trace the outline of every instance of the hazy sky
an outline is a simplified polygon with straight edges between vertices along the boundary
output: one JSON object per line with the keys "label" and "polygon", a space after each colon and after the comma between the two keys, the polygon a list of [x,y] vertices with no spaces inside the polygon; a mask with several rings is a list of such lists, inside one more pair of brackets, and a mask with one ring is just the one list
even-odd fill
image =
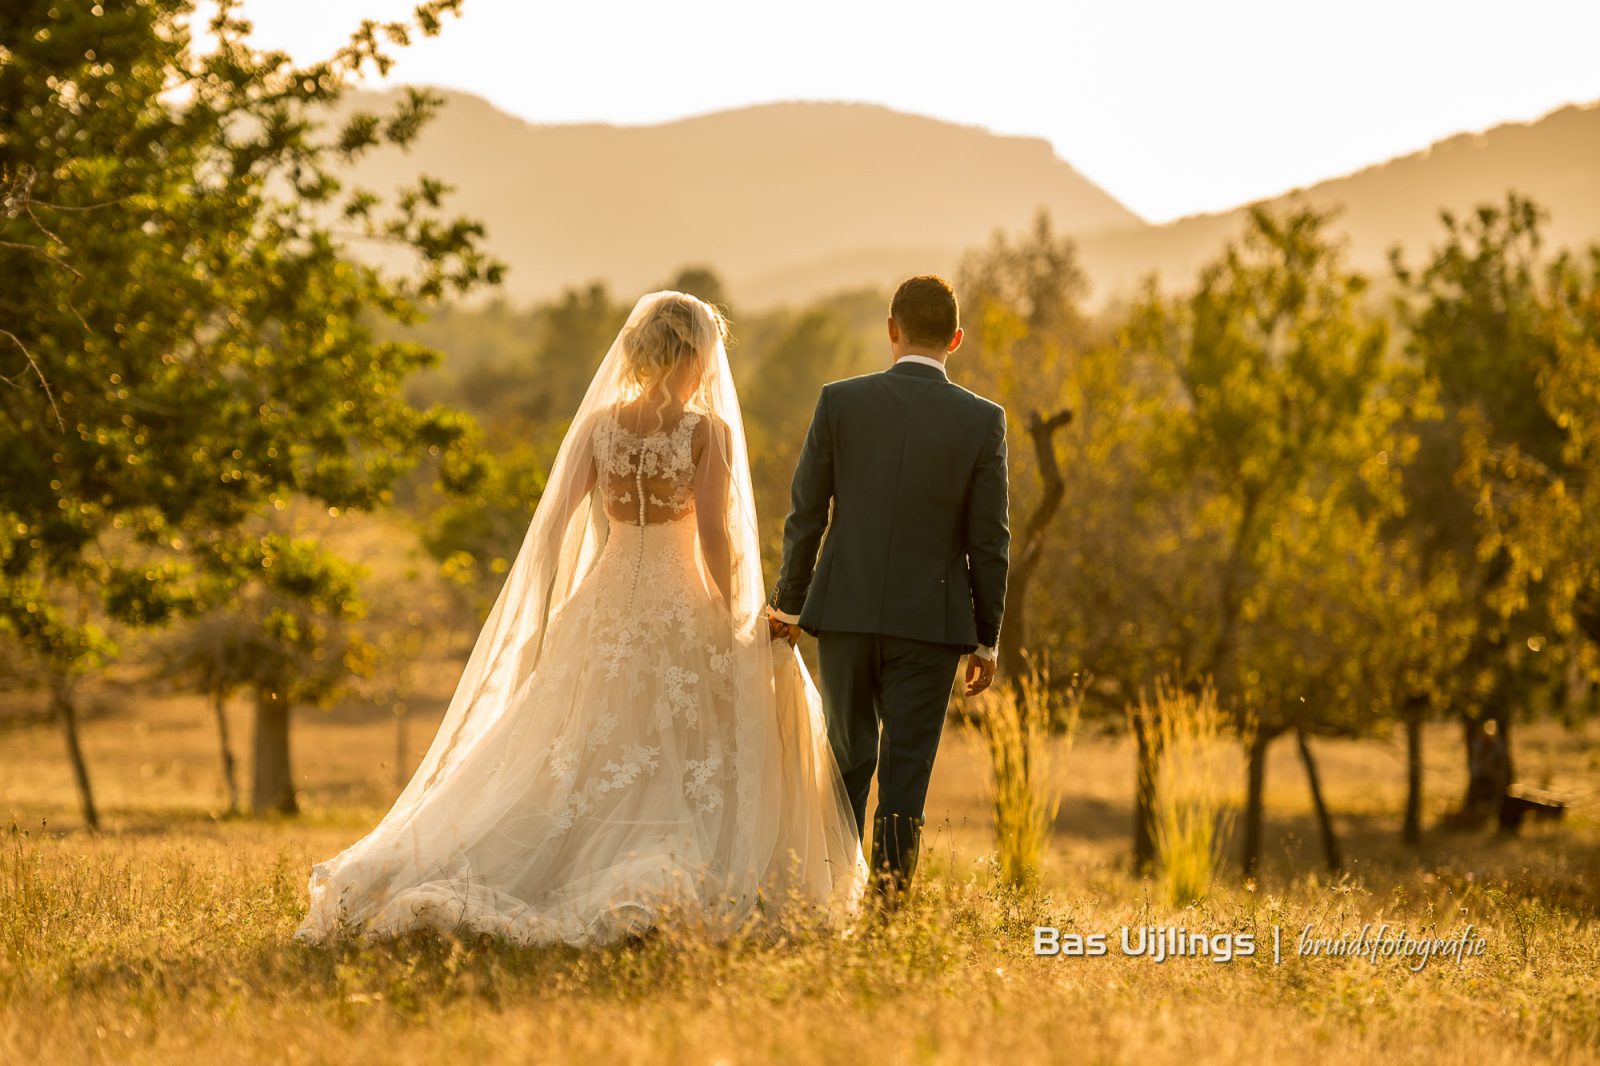
{"label": "hazy sky", "polygon": [[[826,0],[779,4],[764,0],[561,0],[470,0],[442,35],[403,51],[389,81],[463,88],[533,122],[651,123],[760,102],[795,99],[857,100],[1051,141],[1058,154],[1135,211],[1153,221],[1237,205],[1417,149],[1451,133],[1537,117],[1565,103],[1600,100],[1600,0],[1099,0],[1008,0],[893,2]],[[308,59],[330,52],[362,17],[395,18],[413,6],[403,0],[245,0],[243,12],[257,24],[257,42]]]}

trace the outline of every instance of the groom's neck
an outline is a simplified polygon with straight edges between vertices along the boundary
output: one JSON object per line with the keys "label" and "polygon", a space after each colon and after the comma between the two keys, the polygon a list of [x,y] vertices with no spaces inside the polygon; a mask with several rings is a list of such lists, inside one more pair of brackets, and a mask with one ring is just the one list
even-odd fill
{"label": "groom's neck", "polygon": [[908,356],[918,356],[936,361],[942,365],[946,364],[949,357],[949,352],[925,348],[908,348],[892,350],[893,361],[897,362]]}

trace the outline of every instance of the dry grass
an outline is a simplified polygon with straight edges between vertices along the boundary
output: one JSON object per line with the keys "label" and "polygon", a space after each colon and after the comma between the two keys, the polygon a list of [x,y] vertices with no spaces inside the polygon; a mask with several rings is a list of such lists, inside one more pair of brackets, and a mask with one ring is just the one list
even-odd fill
{"label": "dry grass", "polygon": [[1017,889],[1031,889],[1037,885],[1061,800],[1050,779],[1052,753],[1059,747],[1069,748],[1076,731],[1078,704],[1075,698],[1069,701],[1058,743],[1051,743],[1055,717],[1047,676],[1034,673],[1015,686],[1001,684],[970,702],[989,758],[988,793],[990,797],[997,870],[1004,884]]}
{"label": "dry grass", "polygon": [[1135,728],[1142,730],[1152,751],[1157,752],[1153,802],[1154,832],[1160,881],[1168,904],[1183,907],[1206,898],[1224,865],[1224,850],[1237,796],[1237,741],[1230,736],[1213,690],[1191,692],[1158,683],[1153,705],[1141,700],[1139,712],[1131,717]]}
{"label": "dry grass", "polygon": [[[106,691],[85,731],[111,828],[95,838],[74,830],[72,797],[54,731],[39,723],[0,731],[0,807],[17,825],[0,843],[0,1062],[119,1062],[584,1061],[652,1063],[1272,1061],[1281,1058],[1376,1062],[1404,1056],[1426,1062],[1596,1061],[1599,1046],[1600,832],[1589,804],[1562,826],[1512,841],[1434,836],[1420,857],[1397,844],[1400,762],[1389,744],[1326,744],[1323,772],[1353,862],[1350,876],[1333,883],[1315,871],[1303,782],[1287,746],[1270,761],[1267,861],[1253,889],[1226,872],[1201,903],[1180,911],[1124,871],[1133,762],[1127,741],[1081,734],[1073,749],[1055,748],[1050,783],[1064,797],[1036,892],[1014,892],[995,873],[982,741],[955,730],[947,735],[930,802],[931,844],[924,889],[895,926],[841,942],[808,936],[717,945],[667,935],[632,946],[590,954],[425,940],[376,948],[305,949],[288,941],[303,906],[306,867],[356,837],[393,793],[394,723],[378,713],[305,714],[297,738],[308,816],[300,822],[218,821],[208,814],[221,800],[204,707],[197,700],[141,700]],[[1397,962],[1256,957],[1221,965],[1197,959],[1034,958],[1033,926],[1113,932],[1122,924],[1170,923],[1205,931],[1255,931],[1265,944],[1275,923],[1290,941],[1308,923],[1322,934],[1354,930],[1368,920],[1450,935],[1470,921],[1488,940],[1484,957],[1410,972]],[[1558,787],[1593,788],[1595,740],[1540,727],[1521,731],[1522,760]],[[1461,786],[1454,730],[1429,730],[1430,811],[1437,814]],[[414,760],[438,707],[416,699]]]}

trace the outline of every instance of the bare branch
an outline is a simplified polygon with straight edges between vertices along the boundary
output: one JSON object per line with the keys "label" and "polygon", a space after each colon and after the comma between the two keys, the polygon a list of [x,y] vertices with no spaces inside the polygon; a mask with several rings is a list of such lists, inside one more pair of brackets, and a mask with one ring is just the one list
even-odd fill
{"label": "bare branch", "polygon": [[[23,354],[31,370],[46,394],[59,429],[65,432],[65,423],[55,399],[53,392],[38,363],[26,345],[15,334],[0,328],[0,335],[9,339]],[[0,380],[15,388],[21,388],[20,384],[10,377],[0,374]]]}
{"label": "bare branch", "polygon": [[1025,677],[1025,654],[1028,637],[1027,593],[1041,556],[1047,528],[1061,506],[1065,489],[1055,449],[1055,434],[1073,420],[1071,409],[1063,409],[1047,416],[1036,410],[1029,414],[1028,431],[1036,452],[1042,495],[1025,526],[1008,575],[1007,602],[1007,628],[1002,637],[1001,651],[1002,667],[1012,679]]}

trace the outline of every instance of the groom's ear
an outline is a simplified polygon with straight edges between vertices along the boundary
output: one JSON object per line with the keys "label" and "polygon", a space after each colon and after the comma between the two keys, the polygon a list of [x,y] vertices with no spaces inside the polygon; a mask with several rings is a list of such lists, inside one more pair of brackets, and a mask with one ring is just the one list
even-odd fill
{"label": "groom's ear", "polygon": [[898,323],[891,314],[886,320],[888,336],[891,344],[895,344],[899,342],[900,338],[900,328]]}
{"label": "groom's ear", "polygon": [[947,353],[954,353],[960,346],[964,337],[964,331],[958,326],[951,339],[947,348]]}

